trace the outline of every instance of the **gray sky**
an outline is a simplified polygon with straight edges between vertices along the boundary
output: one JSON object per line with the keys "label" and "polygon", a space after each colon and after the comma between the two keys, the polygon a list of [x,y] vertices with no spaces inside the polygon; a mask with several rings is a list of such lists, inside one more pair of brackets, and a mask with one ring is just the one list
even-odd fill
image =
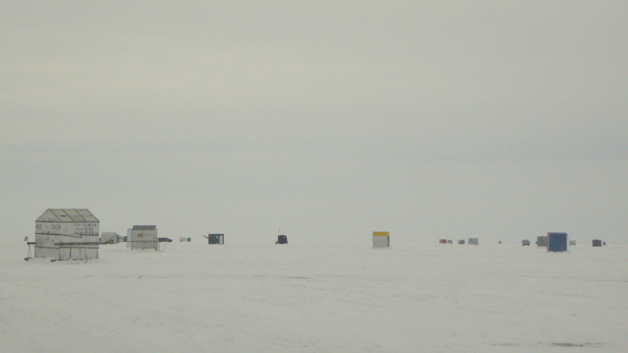
{"label": "gray sky", "polygon": [[274,241],[279,227],[292,243],[321,241],[360,242],[370,245],[372,230],[389,230],[394,245],[476,237],[487,243],[532,239],[549,231],[566,231],[572,239],[588,242],[595,237],[614,242],[628,242],[628,3],[624,1],[436,1],[358,1],[184,1],[112,1],[93,3],[65,1],[5,1],[0,4],[0,182],[2,237],[33,236],[35,219],[48,208],[88,208],[101,220],[101,230],[123,233],[134,224],[157,224],[161,236],[174,237],[226,232],[226,242]]}

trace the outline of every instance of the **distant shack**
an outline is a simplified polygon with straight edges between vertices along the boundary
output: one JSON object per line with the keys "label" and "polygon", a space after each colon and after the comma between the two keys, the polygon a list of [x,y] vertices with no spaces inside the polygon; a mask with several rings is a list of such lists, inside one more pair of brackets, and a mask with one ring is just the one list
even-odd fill
{"label": "distant shack", "polygon": [[547,247],[548,245],[548,237],[546,236],[538,236],[537,238],[536,245],[540,247]]}
{"label": "distant shack", "polygon": [[35,222],[35,247],[34,258],[49,258],[59,260],[78,260],[98,258],[99,244],[99,220],[87,209],[47,209]]}
{"label": "distant shack", "polygon": [[224,234],[208,234],[207,236],[203,235],[204,237],[208,239],[208,244],[212,245],[213,244],[223,245],[224,243]]}
{"label": "distant shack", "polygon": [[373,247],[376,248],[386,248],[390,247],[390,232],[379,231],[375,231],[374,233],[373,231]]}
{"label": "distant shack", "polygon": [[118,244],[120,241],[120,236],[115,232],[102,232],[101,235],[100,240],[101,244]]}
{"label": "distant shack", "polygon": [[131,247],[131,250],[140,250],[151,249],[156,251],[159,250],[159,242],[158,233],[156,225],[134,225],[130,232],[130,237],[127,241],[127,247]]}
{"label": "distant shack", "polygon": [[549,232],[547,236],[548,241],[547,252],[560,252],[567,251],[568,247],[568,238],[567,233]]}

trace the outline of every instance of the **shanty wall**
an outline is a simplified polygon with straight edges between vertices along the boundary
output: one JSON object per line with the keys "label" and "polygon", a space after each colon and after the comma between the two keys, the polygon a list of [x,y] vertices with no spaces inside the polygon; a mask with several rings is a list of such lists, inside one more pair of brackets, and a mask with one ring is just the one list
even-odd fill
{"label": "shanty wall", "polygon": [[[89,259],[98,258],[98,245],[87,244],[83,245],[77,245],[76,243],[99,243],[99,223],[83,223],[61,222],[36,222],[35,243],[35,252],[34,257],[39,258],[51,258],[64,260],[71,259],[83,259],[86,257]],[[64,244],[75,243],[71,245]]]}
{"label": "shanty wall", "polygon": [[538,236],[537,238],[536,245],[542,247],[547,247],[548,245],[548,237],[546,236]]}
{"label": "shanty wall", "polygon": [[159,243],[157,229],[149,230],[140,230],[132,229],[131,234],[131,239],[130,246],[132,250],[137,250],[149,249],[158,250]]}
{"label": "shanty wall", "polygon": [[373,247],[378,248],[390,247],[390,232],[373,232]]}
{"label": "shanty wall", "polygon": [[548,236],[548,251],[553,252],[558,252],[567,251],[568,247],[568,237],[567,233],[548,233],[547,238]]}

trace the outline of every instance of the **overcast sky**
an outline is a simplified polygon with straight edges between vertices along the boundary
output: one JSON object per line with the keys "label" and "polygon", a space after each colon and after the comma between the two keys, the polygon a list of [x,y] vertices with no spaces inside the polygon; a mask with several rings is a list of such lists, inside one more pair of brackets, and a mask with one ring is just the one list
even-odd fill
{"label": "overcast sky", "polygon": [[596,237],[612,242],[628,242],[628,1],[439,1],[105,1],[2,1],[0,5],[0,185],[2,237],[34,236],[34,220],[48,208],[88,208],[100,219],[100,230],[124,233],[135,224],[157,224],[161,237],[202,239],[201,234],[225,233],[225,242],[274,242],[279,229],[294,243],[338,241],[371,244],[371,231],[390,231],[392,246],[479,237],[481,243],[516,242],[559,230],[586,244]]}

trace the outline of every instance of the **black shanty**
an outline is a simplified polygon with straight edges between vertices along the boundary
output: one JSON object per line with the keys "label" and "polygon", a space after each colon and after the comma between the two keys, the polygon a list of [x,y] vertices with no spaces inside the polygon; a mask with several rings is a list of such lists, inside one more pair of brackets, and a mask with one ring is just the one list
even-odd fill
{"label": "black shanty", "polygon": [[287,236],[285,235],[278,235],[278,239],[276,243],[277,244],[288,244]]}
{"label": "black shanty", "polygon": [[203,235],[204,237],[208,239],[208,244],[224,244],[224,234],[208,234],[208,236]]}

